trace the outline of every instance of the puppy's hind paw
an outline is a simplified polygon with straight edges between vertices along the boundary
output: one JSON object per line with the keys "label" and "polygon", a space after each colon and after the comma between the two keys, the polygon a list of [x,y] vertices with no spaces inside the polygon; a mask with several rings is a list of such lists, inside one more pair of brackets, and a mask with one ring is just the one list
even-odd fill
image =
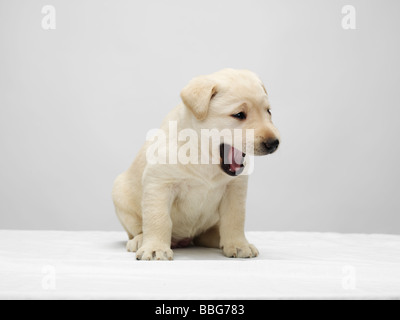
{"label": "puppy's hind paw", "polygon": [[130,252],[137,252],[140,247],[142,246],[143,240],[143,234],[136,235],[133,239],[128,241],[126,247],[127,251]]}

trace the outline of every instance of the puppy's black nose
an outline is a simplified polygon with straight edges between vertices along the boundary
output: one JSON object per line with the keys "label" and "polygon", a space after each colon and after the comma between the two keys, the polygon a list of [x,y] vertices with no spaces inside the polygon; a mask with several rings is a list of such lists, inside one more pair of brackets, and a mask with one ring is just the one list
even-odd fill
{"label": "puppy's black nose", "polygon": [[264,141],[264,145],[268,154],[271,154],[275,152],[278,148],[280,141],[277,139],[268,139],[265,143]]}

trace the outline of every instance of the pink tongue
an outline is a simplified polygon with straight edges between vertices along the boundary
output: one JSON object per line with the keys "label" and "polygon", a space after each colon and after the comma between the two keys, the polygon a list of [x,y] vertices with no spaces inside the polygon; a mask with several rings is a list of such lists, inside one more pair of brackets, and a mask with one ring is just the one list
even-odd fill
{"label": "pink tongue", "polygon": [[230,167],[231,171],[235,172],[242,167],[243,161],[243,156],[242,152],[238,150],[233,147],[232,146],[229,152]]}

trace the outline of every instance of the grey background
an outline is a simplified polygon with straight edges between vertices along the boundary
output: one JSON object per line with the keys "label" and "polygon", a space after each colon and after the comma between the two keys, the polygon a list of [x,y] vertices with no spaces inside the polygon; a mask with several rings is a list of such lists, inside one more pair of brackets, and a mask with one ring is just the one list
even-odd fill
{"label": "grey background", "polygon": [[[267,86],[273,108],[274,120],[282,135],[282,147],[276,155],[256,160],[256,173],[251,177],[248,201],[247,230],[287,230],[386,233],[400,233],[400,191],[399,95],[400,73],[399,1],[282,0],[278,1],[188,0],[104,1],[94,0],[74,1],[0,0],[0,229],[122,230],[114,214],[110,193],[114,178],[128,167],[145,139],[147,131],[158,126],[169,110],[179,103],[179,91],[194,76],[213,72],[226,67],[250,69],[258,73]],[[57,11],[57,30],[46,31],[41,28],[42,6],[54,5]],[[341,7],[350,3],[357,8],[357,30],[343,30]]]}

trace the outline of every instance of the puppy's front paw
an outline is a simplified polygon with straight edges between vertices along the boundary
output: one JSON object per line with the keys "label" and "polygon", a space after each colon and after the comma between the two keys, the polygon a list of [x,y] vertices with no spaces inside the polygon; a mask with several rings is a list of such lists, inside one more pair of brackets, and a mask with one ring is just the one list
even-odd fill
{"label": "puppy's front paw", "polygon": [[167,245],[159,244],[153,245],[155,244],[151,245],[145,245],[140,248],[137,252],[136,255],[136,259],[139,260],[173,260],[173,252],[169,246]]}
{"label": "puppy's front paw", "polygon": [[234,243],[223,245],[222,247],[224,255],[230,258],[252,258],[256,257],[260,254],[259,253],[255,246],[246,242],[242,242],[238,243]]}

